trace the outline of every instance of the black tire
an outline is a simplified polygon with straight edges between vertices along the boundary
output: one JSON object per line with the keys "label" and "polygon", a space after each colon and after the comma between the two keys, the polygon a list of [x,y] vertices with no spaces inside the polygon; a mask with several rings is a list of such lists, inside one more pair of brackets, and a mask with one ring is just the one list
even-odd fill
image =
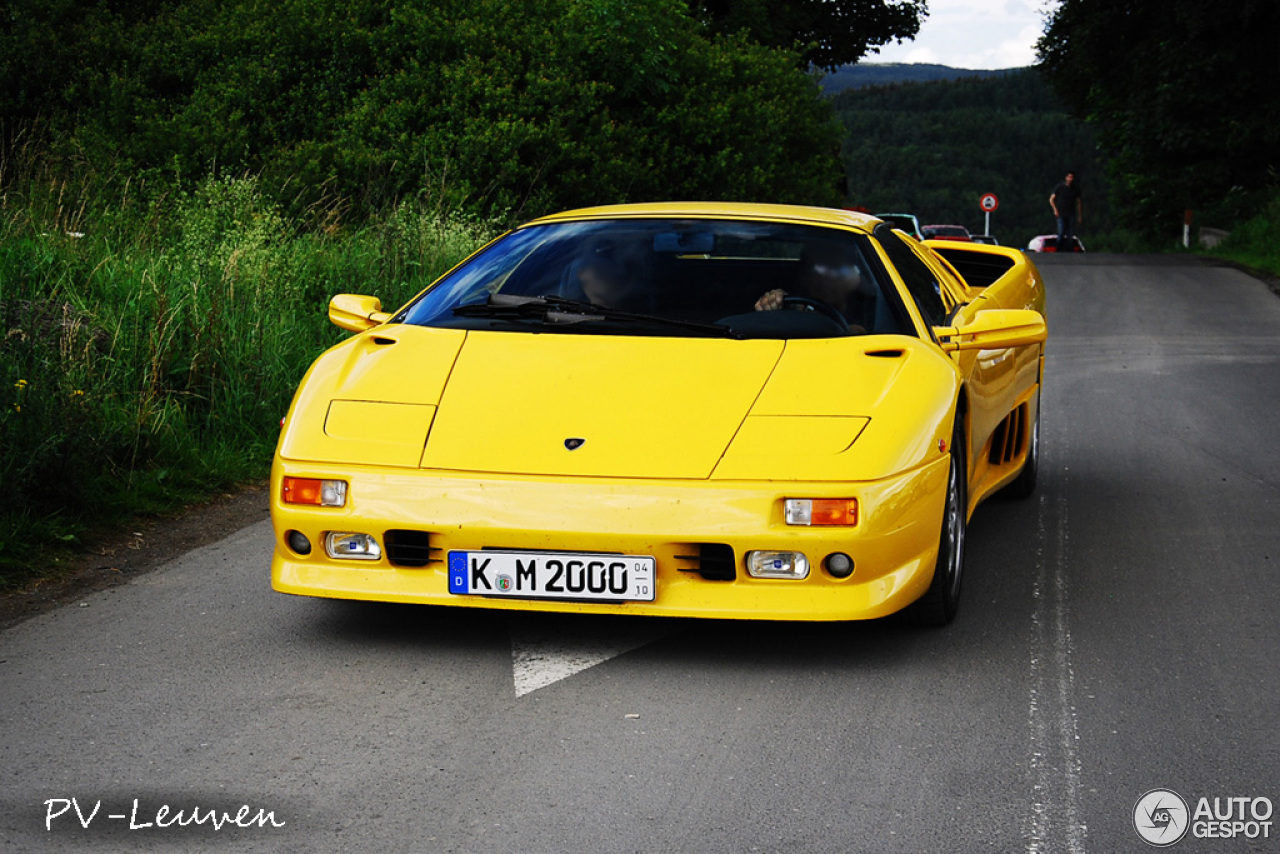
{"label": "black tire", "polygon": [[942,626],[951,622],[957,611],[963,574],[964,549],[967,530],[967,487],[966,440],[961,420],[962,414],[957,412],[957,422],[952,435],[947,491],[941,528],[938,554],[930,587],[922,597],[910,606],[909,613],[913,623],[922,626]]}
{"label": "black tire", "polygon": [[1040,450],[1040,409],[1038,399],[1034,411],[1030,437],[1030,448],[1022,469],[1017,477],[1001,491],[1001,496],[1017,500],[1029,498],[1036,491]]}

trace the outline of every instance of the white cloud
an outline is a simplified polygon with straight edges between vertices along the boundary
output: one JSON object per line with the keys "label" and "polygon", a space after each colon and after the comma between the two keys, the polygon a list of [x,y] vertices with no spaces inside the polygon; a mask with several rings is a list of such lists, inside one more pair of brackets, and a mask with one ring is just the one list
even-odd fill
{"label": "white cloud", "polygon": [[926,18],[916,39],[902,44],[890,44],[867,56],[863,62],[932,63],[971,69],[996,69],[1028,66],[1035,62],[1035,43],[1043,33],[1047,12],[1056,5],[1056,0],[929,0],[930,14]]}

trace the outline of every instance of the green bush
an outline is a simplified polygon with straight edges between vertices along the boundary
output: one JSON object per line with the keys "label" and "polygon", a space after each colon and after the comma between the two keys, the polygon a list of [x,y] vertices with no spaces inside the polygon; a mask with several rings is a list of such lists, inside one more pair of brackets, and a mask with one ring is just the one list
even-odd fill
{"label": "green bush", "polygon": [[33,547],[72,541],[95,525],[166,507],[267,473],[279,425],[297,382],[313,358],[343,334],[327,322],[325,304],[338,292],[374,293],[393,306],[404,302],[494,234],[492,225],[445,216],[406,202],[357,229],[301,230],[270,200],[254,177],[210,177],[189,193],[166,196],[130,207],[133,217],[86,204],[76,220],[83,230],[68,234],[50,185],[32,180],[23,192],[5,195],[0,236],[0,468],[0,488],[6,496],[0,518],[0,586],[17,584],[35,564]]}
{"label": "green bush", "polygon": [[1214,250],[1215,254],[1231,259],[1276,276],[1280,276],[1280,192],[1277,192],[1257,215],[1238,223],[1232,228],[1228,237]]}

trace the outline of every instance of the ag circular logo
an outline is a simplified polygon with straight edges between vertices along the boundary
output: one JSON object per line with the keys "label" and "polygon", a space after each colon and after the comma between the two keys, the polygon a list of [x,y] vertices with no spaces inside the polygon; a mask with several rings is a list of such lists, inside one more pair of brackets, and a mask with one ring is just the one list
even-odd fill
{"label": "ag circular logo", "polygon": [[1186,801],[1177,793],[1167,789],[1154,789],[1143,795],[1136,803],[1133,814],[1134,827],[1144,841],[1156,847],[1167,847],[1179,842],[1186,834],[1190,824],[1190,815]]}

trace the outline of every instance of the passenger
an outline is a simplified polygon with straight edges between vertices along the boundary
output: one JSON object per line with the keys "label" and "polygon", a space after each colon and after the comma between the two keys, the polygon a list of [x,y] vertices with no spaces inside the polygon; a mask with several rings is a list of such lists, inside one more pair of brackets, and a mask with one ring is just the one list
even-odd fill
{"label": "passenger", "polygon": [[567,274],[567,285],[562,287],[561,294],[572,299],[584,300],[594,305],[641,312],[647,311],[649,307],[646,278],[642,273],[644,267],[632,247],[606,239],[596,243],[578,260],[571,266]]}

